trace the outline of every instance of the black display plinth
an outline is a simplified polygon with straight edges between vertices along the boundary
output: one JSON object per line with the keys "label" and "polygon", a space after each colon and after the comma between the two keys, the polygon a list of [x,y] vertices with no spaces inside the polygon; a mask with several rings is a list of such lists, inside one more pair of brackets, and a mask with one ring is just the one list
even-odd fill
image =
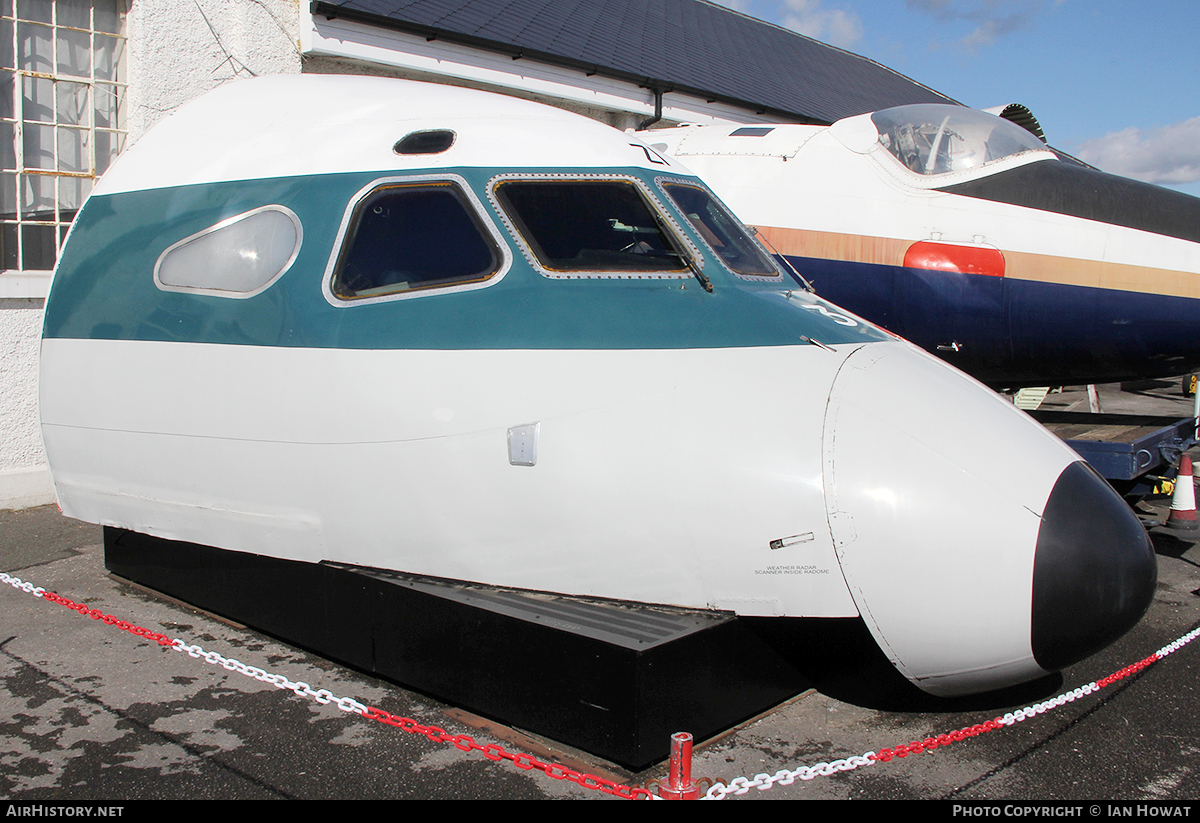
{"label": "black display plinth", "polygon": [[807,688],[803,676],[759,637],[746,622],[729,613],[697,611],[505,590],[330,563],[313,564],[230,551],[105,527],[105,561],[113,573],[333,659],[415,689],[452,704],[559,741],[637,771],[668,756],[671,733],[689,730],[699,742]]}

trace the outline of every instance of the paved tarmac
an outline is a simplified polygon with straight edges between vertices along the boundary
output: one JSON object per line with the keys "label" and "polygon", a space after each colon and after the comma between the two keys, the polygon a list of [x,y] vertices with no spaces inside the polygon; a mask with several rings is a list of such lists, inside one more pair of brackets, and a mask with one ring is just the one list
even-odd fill
{"label": "paved tarmac", "polygon": [[[606,798],[601,793],[369,720],[162,646],[7,585],[0,585],[0,799],[66,803],[151,799],[469,799]],[[1101,803],[1098,816],[1109,816],[1111,802],[1190,811],[1187,800],[1200,797],[1200,693],[1196,680],[1200,651],[1199,639],[1144,670],[1097,692],[1020,723],[916,755],[748,794],[739,799],[846,799]],[[1200,548],[1167,535],[1153,535],[1160,562],[1158,592],[1146,618],[1114,646],[1058,675],[1003,693],[943,702],[921,695],[870,654],[832,653],[813,665],[815,688],[697,749],[693,774],[708,781],[728,781],[882,750],[980,723],[1086,684],[1136,662],[1200,625]],[[259,668],[443,729],[631,785],[663,779],[663,767],[635,774],[557,744],[490,723],[390,683],[361,674],[106,575],[99,527],[65,519],[51,506],[0,513],[0,570],[89,607]],[[1175,382],[1126,391],[1105,387],[1104,410],[1187,415],[1192,407]],[[1058,409],[1087,400],[1078,390],[1049,396]],[[1168,500],[1150,501],[1161,514]]]}

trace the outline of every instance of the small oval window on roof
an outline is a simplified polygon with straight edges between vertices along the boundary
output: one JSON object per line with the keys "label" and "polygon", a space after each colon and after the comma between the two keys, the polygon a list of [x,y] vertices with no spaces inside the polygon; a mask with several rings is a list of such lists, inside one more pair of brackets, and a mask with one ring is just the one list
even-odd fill
{"label": "small oval window on roof", "polygon": [[270,205],[234,216],[172,245],[161,254],[154,268],[154,281],[159,288],[171,291],[194,291],[221,296],[245,298],[264,290],[288,269],[296,258],[302,241],[302,228],[298,217],[291,210],[279,205]]}
{"label": "small oval window on roof", "polygon": [[412,132],[404,137],[394,145],[394,152],[401,155],[435,154],[448,150],[454,143],[456,136],[452,130],[443,129]]}

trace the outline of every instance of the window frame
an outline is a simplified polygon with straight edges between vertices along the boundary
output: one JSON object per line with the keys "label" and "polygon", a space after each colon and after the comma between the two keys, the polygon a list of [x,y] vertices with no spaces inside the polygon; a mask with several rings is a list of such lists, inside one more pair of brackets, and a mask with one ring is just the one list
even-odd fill
{"label": "window frame", "polygon": [[[876,143],[904,173],[926,180],[936,180],[940,186],[948,179],[981,178],[1015,166],[1038,160],[1059,160],[1046,143],[1024,127],[993,113],[951,104],[919,103],[891,107],[870,113],[868,117],[877,134]],[[950,140],[956,137],[966,143],[968,139],[954,129],[960,129],[970,134],[973,145],[987,147],[991,137],[1000,128],[999,136],[1012,135],[1011,140],[1023,148],[971,166],[962,166],[941,171],[912,169],[898,153],[899,149],[893,143],[892,132],[885,124],[910,127],[931,126],[943,115],[940,126],[925,158],[926,165],[936,164],[942,144],[946,145],[946,154],[950,157]],[[982,127],[991,125],[987,139],[980,140],[977,131]],[[899,117],[901,112],[908,113],[911,117]],[[954,117],[953,127],[946,129]]]}
{"label": "window frame", "polygon": [[[153,280],[156,287],[163,291],[193,294],[201,294],[236,299],[244,299],[252,297],[268,289],[291,268],[299,254],[303,243],[303,227],[299,218],[290,208],[277,204],[270,204],[243,212],[225,219],[199,232],[193,234],[167,247],[156,259],[153,272]],[[289,218],[294,227],[296,239],[292,250],[284,265],[271,277],[261,285],[249,291],[239,291],[216,289],[208,287],[167,284],[160,279],[160,269],[163,262],[172,252],[218,231],[267,211],[275,211]]]}
{"label": "window frame", "polygon": [[786,274],[773,254],[757,237],[755,232],[744,223],[705,185],[698,180],[664,175],[655,178],[655,183],[662,191],[664,196],[679,212],[690,225],[691,221],[678,203],[672,198],[667,189],[667,185],[676,185],[696,189],[706,194],[717,203],[744,233],[747,240],[755,246],[776,273],[775,275],[758,275],[741,273],[732,267],[695,226],[690,226],[695,234],[722,267],[738,278],[745,281],[779,284],[786,281]]}
{"label": "window frame", "polygon": [[[489,201],[533,269],[544,277],[555,279],[688,280],[695,276],[693,265],[702,272],[705,265],[705,257],[683,229],[672,213],[643,180],[633,175],[614,173],[563,173],[509,173],[497,175],[489,180],[487,190]],[[642,198],[649,211],[655,216],[669,241],[679,245],[678,251],[687,256],[681,270],[645,271],[623,270],[556,270],[543,265],[514,218],[504,207],[496,193],[498,187],[509,182],[535,182],[539,181],[580,182],[615,182],[630,183]]]}
{"label": "window frame", "polygon": [[[481,201],[463,176],[451,173],[433,173],[429,174],[392,176],[377,179],[364,186],[349,200],[340,223],[322,279],[322,292],[327,302],[336,307],[341,308],[471,291],[490,287],[502,280],[512,267],[513,255],[505,238],[488,215]],[[494,270],[485,277],[471,281],[433,285],[360,297],[341,297],[334,292],[333,284],[346,247],[346,241],[360,206],[371,196],[382,189],[409,186],[416,188],[437,186],[450,185],[483,237],[493,248],[498,263]]]}

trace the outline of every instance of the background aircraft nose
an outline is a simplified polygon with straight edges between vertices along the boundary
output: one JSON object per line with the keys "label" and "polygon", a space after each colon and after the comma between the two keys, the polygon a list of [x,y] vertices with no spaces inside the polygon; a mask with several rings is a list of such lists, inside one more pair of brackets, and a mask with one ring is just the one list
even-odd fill
{"label": "background aircraft nose", "polygon": [[1149,607],[1156,586],[1157,570],[1155,554],[1148,534],[1127,505],[1099,475],[1083,462],[1070,464],[1059,477],[1046,504],[1038,536],[1034,564],[1031,644],[1035,660],[1045,669],[1055,671],[1080,660],[1108,645],[1135,625]]}

